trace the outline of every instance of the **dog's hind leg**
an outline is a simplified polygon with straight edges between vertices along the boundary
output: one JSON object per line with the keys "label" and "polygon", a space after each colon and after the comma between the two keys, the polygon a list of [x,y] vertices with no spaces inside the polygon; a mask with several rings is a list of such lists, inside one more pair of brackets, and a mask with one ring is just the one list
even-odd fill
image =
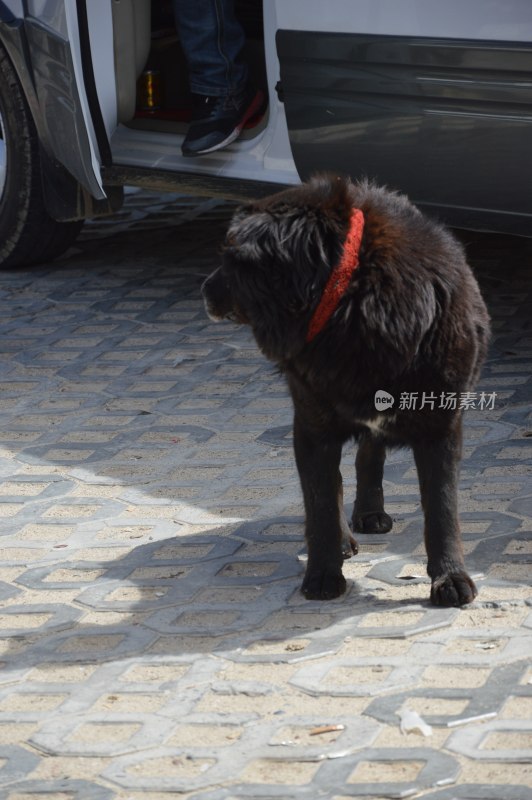
{"label": "dog's hind leg", "polygon": [[357,487],[352,522],[354,532],[366,533],[387,533],[392,528],[393,522],[391,518],[384,510],[384,503],[382,486],[384,465],[386,453],[383,441],[368,430],[363,432],[359,439],[356,461],[356,473]]}
{"label": "dog's hind leg", "polygon": [[345,592],[346,583],[342,573],[343,551],[343,528],[341,520],[339,488],[341,484],[339,468],[343,441],[330,436],[312,432],[304,426],[296,413],[294,424],[294,447],[297,466],[301,483],[306,513],[305,532],[308,550],[308,561],[301,591],[309,599],[318,599],[323,600],[335,598]]}
{"label": "dog's hind leg", "polygon": [[459,606],[469,603],[475,598],[477,591],[474,583],[465,570],[457,506],[457,492],[458,476],[461,448],[461,420],[457,418],[454,426],[448,434],[440,439],[414,445],[413,450],[418,472],[423,510],[425,519],[424,536],[428,558],[427,571],[432,580],[431,593],[431,600],[433,604],[441,606]]}
{"label": "dog's hind leg", "polygon": [[338,493],[339,519],[342,532],[342,553],[344,559],[348,559],[357,554],[358,552],[358,543],[354,537],[346,516],[344,506],[344,502],[343,483],[341,475],[339,471],[338,476],[339,480]]}

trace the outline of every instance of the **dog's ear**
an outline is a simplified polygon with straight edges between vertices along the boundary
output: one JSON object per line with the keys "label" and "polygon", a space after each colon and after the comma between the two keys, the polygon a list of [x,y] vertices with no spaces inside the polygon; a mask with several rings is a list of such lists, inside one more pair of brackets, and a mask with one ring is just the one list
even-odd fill
{"label": "dog's ear", "polygon": [[308,188],[315,195],[317,203],[322,211],[332,216],[335,216],[342,220],[349,219],[352,210],[353,202],[351,181],[346,177],[332,173],[324,172],[313,175],[308,184]]}
{"label": "dog's ear", "polygon": [[232,215],[231,226],[237,226],[240,222],[248,217],[253,213],[255,209],[255,205],[252,203],[247,203],[239,206],[237,208]]}

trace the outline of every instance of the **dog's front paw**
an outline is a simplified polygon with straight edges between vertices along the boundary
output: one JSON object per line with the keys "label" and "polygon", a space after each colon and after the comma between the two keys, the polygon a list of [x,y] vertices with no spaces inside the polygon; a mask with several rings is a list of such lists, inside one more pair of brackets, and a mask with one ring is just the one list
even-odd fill
{"label": "dog's front paw", "polygon": [[459,607],[472,602],[477,594],[477,589],[473,581],[465,571],[459,570],[439,576],[433,580],[431,588],[431,600],[434,605],[448,607]]}
{"label": "dog's front paw", "polygon": [[343,594],[346,589],[346,582],[341,570],[330,568],[329,569],[317,570],[306,573],[304,579],[301,589],[302,593],[307,599],[314,600],[327,600],[335,598]]}
{"label": "dog's front paw", "polygon": [[393,523],[392,519],[388,514],[383,511],[378,511],[374,512],[355,512],[352,519],[353,529],[355,532],[366,533],[386,533],[391,530]]}

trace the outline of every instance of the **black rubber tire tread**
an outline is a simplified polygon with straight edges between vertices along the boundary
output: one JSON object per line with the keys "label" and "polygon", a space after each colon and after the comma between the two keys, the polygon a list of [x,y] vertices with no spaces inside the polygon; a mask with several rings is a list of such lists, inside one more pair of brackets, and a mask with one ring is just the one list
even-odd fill
{"label": "black rubber tire tread", "polygon": [[17,76],[4,49],[0,43],[0,109],[2,114],[7,152],[7,164],[6,181],[0,203],[0,269],[13,269],[51,260],[64,252],[75,239],[83,225],[83,221],[59,222],[50,217],[45,208],[41,179],[38,136],[31,114]]}

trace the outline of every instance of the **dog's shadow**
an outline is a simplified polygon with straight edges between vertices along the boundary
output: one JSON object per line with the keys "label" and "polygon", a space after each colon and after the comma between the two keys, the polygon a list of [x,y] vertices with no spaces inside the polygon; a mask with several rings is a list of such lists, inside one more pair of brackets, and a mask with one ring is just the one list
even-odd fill
{"label": "dog's shadow", "polygon": [[[39,605],[17,604],[15,595],[4,611],[3,632],[10,644],[3,658],[3,679],[9,681],[35,667],[62,663],[95,665],[127,659],[194,659],[202,654],[230,654],[238,659],[288,662],[310,658],[339,649],[346,636],[402,638],[450,624],[459,609],[435,609],[429,602],[430,583],[424,572],[425,557],[422,548],[422,520],[419,510],[396,515],[397,532],[384,535],[357,535],[361,552],[343,565],[348,584],[347,593],[333,601],[308,601],[299,592],[305,565],[302,517],[282,517],[246,522],[235,529],[217,528],[191,535],[162,538],[139,545],[122,557],[109,561],[58,561],[58,552],[51,552],[48,561],[19,575],[17,583],[40,598]],[[507,543],[520,535],[504,531],[507,516],[490,513],[488,527],[480,524],[478,513],[463,515],[469,570],[486,574],[494,563],[514,564],[520,553],[507,551]],[[71,602],[45,602],[47,590],[57,597],[58,590],[65,590]]]}

